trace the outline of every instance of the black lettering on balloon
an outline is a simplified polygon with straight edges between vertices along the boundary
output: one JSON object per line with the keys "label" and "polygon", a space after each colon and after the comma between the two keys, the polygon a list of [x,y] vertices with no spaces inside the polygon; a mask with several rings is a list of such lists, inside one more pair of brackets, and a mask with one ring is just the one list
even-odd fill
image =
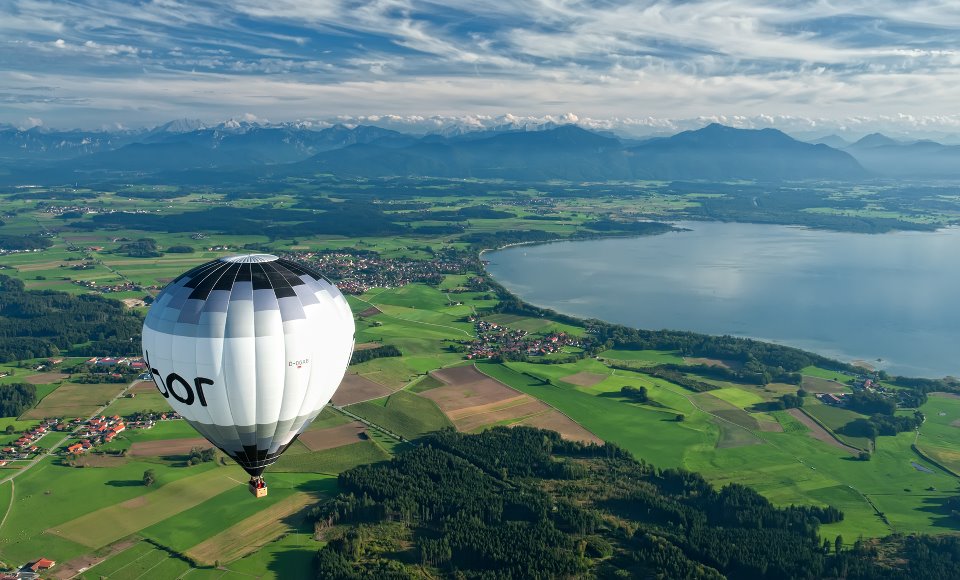
{"label": "black lettering on balloon", "polygon": [[207,385],[213,385],[214,381],[206,378],[200,377],[196,377],[194,380],[194,385],[196,389],[198,398],[201,406],[206,407],[207,403],[205,399],[202,386]]}
{"label": "black lettering on balloon", "polygon": [[[186,380],[176,373],[170,373],[166,378],[166,383],[171,395],[180,402],[186,405],[192,405],[195,397],[192,388]],[[184,388],[187,393],[185,397],[181,397],[174,388],[174,383],[176,382],[180,383]]]}
{"label": "black lettering on balloon", "polygon": [[145,351],[145,358],[150,372],[155,384],[159,391],[165,398],[169,398],[170,394],[164,382],[159,370],[151,367],[149,357],[148,351]]}
{"label": "black lettering on balloon", "polygon": [[155,384],[160,392],[165,398],[169,398],[170,394],[164,382],[157,369],[151,369],[151,375],[153,376]]}

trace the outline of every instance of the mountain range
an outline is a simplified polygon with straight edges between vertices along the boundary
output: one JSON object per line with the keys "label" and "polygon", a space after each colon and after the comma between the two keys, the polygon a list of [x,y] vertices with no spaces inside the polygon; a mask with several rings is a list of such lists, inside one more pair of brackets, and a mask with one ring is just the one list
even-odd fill
{"label": "mountain range", "polygon": [[496,178],[512,180],[747,179],[766,181],[817,179],[846,180],[888,176],[933,177],[960,177],[960,148],[927,141],[904,143],[875,133],[851,144],[836,136],[823,137],[816,143],[799,141],[776,129],[748,130],[712,124],[700,129],[647,140],[630,140],[569,124],[424,135],[411,135],[370,125],[319,127],[298,123],[265,126],[236,120],[209,127],[198,121],[179,120],[148,130],[106,132],[0,128],[0,182],[52,184],[137,176],[175,176],[179,180],[189,180],[191,175],[253,179],[264,176],[308,177],[319,173],[353,177],[424,176],[455,178]]}

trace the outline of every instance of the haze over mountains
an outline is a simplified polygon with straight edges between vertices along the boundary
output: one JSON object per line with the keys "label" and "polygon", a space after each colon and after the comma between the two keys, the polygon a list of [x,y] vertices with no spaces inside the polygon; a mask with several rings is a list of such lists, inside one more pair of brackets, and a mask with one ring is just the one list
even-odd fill
{"label": "haze over mountains", "polygon": [[248,179],[263,175],[296,177],[324,173],[353,177],[426,176],[457,178],[498,178],[514,180],[729,179],[754,179],[764,181],[816,179],[853,180],[875,177],[914,177],[943,178],[960,176],[960,148],[927,141],[906,143],[873,133],[852,144],[832,134],[812,143],[799,141],[776,129],[748,130],[715,124],[670,136],[643,140],[620,139],[616,135],[590,131],[573,124],[520,127],[510,126],[482,131],[448,131],[444,134],[412,135],[378,127],[338,125],[322,128],[300,123],[269,125],[233,121],[210,127],[196,121],[177,120],[149,130],[104,132],[0,128],[0,181],[49,184],[131,176],[163,176],[187,179],[193,174]]}

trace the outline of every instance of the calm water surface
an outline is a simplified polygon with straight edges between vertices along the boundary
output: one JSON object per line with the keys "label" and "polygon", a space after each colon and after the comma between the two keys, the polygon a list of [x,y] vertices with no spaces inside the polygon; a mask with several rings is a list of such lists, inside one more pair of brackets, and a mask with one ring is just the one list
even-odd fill
{"label": "calm water surface", "polygon": [[641,328],[665,328],[752,337],[807,349],[846,361],[862,360],[896,374],[931,377],[960,374],[960,227],[932,233],[902,232],[878,235],[851,234],[808,230],[795,227],[695,222],[678,224],[691,230],[652,237],[608,239],[513,247],[484,255],[495,278],[526,301],[577,316],[592,317]]}

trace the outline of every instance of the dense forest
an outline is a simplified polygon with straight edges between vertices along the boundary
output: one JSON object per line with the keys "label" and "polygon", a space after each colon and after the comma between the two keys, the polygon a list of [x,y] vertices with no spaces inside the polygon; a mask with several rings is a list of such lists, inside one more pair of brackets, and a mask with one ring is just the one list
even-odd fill
{"label": "dense forest", "polygon": [[402,352],[395,345],[383,345],[377,347],[359,350],[355,350],[352,354],[350,364],[351,365],[357,364],[378,358],[391,357],[398,357],[402,356]]}
{"label": "dense forest", "polygon": [[12,235],[6,234],[0,236],[0,249],[11,251],[19,251],[40,250],[50,247],[52,243],[49,238],[34,234],[30,235]]}
{"label": "dense forest", "polygon": [[25,383],[11,383],[13,384],[0,385],[0,417],[17,417],[30,408],[36,403],[36,388],[34,385]]}
{"label": "dense forest", "polygon": [[130,355],[139,353],[142,319],[136,313],[129,311],[118,301],[95,295],[77,296],[57,291],[27,291],[20,280],[0,275],[0,362],[55,356],[68,351],[80,355]]}
{"label": "dense forest", "polygon": [[388,462],[357,467],[339,475],[341,494],[311,510],[317,536],[327,542],[317,557],[317,577],[329,579],[372,578],[680,578],[789,579],[793,578],[908,579],[960,577],[960,542],[957,538],[897,537],[845,546],[842,539],[820,539],[819,525],[842,520],[843,514],[833,507],[777,507],[748,487],[734,483],[717,490],[697,474],[678,469],[660,469],[635,459],[614,444],[598,445],[564,441],[554,432],[524,427],[499,427],[474,436],[447,430],[428,435],[418,447],[401,453]]}

